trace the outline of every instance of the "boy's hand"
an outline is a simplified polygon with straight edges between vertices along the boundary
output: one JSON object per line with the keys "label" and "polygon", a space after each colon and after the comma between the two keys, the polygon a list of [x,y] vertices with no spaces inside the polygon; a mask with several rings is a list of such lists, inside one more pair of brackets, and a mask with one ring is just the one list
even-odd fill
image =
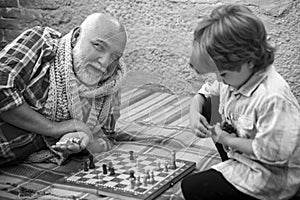
{"label": "boy's hand", "polygon": [[211,131],[209,130],[211,127],[204,116],[197,112],[192,112],[194,113],[190,113],[190,123],[192,131],[197,135],[195,136],[201,137],[199,138],[209,137],[211,135]]}
{"label": "boy's hand", "polygon": [[231,134],[223,130],[222,129],[220,123],[217,123],[215,126],[214,130],[212,135],[211,135],[213,140],[216,142],[220,143],[224,145],[228,145],[228,140],[232,139],[230,138],[235,138],[236,136],[235,134]]}
{"label": "boy's hand", "polygon": [[89,143],[89,137],[86,133],[82,132],[70,132],[61,137],[59,141],[54,145],[51,147],[59,151],[61,151],[65,153],[66,154],[70,154],[77,153],[86,148],[86,147]]}

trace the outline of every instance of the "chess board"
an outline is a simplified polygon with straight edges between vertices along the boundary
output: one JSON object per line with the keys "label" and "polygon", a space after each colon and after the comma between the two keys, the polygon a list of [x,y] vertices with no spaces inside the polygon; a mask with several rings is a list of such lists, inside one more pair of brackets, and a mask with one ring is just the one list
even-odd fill
{"label": "chess board", "polygon": [[[134,160],[131,160],[128,152],[114,150],[96,157],[94,160],[95,168],[85,171],[82,169],[75,173],[65,178],[66,183],[69,185],[82,191],[81,187],[90,188],[95,194],[124,199],[145,199],[149,200],[153,199],[173,185],[195,169],[195,163],[176,159],[176,168],[174,169],[169,168],[166,170],[165,164],[172,162],[172,157],[169,158],[144,154],[134,154]],[[115,175],[103,174],[103,164],[106,164],[110,162],[114,165],[115,171]],[[130,181],[130,170],[134,170],[134,177],[141,177],[141,184],[133,187]],[[150,171],[154,175],[152,181],[145,184],[145,181],[142,177]],[[162,163],[161,168],[159,167],[157,163]]]}

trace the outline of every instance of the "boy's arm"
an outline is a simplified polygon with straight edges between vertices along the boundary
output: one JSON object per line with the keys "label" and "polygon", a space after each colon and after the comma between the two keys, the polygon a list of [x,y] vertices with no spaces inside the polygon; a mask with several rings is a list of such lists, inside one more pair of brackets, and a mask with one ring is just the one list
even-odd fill
{"label": "boy's arm", "polygon": [[214,141],[222,144],[236,150],[249,155],[254,156],[253,148],[252,145],[253,139],[250,139],[237,137],[233,134],[230,134],[225,131],[222,130],[220,126],[220,124],[216,124],[214,131],[215,129],[215,131],[212,137]]}
{"label": "boy's arm", "polygon": [[209,136],[211,134],[209,130],[210,126],[206,119],[202,114],[203,106],[206,100],[204,96],[200,94],[196,94],[193,98],[191,103],[190,106],[190,114],[189,112],[191,128],[192,130],[197,136],[202,138],[205,137]]}

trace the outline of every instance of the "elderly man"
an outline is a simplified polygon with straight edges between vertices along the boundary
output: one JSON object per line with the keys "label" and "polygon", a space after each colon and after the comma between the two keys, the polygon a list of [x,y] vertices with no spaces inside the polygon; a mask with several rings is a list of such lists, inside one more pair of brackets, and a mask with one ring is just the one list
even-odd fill
{"label": "elderly man", "polygon": [[86,148],[92,152],[99,152],[107,150],[112,146],[112,142],[105,136],[113,131],[119,113],[117,104],[120,96],[120,86],[121,80],[125,73],[125,66],[120,59],[126,46],[127,38],[124,26],[116,19],[106,14],[96,13],[87,17],[80,26],[72,30],[64,36],[50,28],[35,27],[26,31],[3,49],[0,54],[0,166],[15,163],[25,159],[36,162],[43,161],[48,161],[60,164],[72,153],[76,153]]}

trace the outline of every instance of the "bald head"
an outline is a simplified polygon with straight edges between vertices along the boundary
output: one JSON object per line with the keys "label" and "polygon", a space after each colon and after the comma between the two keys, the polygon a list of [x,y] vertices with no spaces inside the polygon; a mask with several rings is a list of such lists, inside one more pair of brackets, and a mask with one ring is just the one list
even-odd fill
{"label": "bald head", "polygon": [[118,61],[123,54],[127,41],[127,35],[124,26],[116,19],[109,15],[100,13],[95,13],[88,16],[82,23],[79,29],[75,29],[73,33],[74,37],[75,45],[73,49],[73,59],[75,72],[80,80],[85,84],[92,86],[97,85],[97,83],[110,77],[114,72],[118,65]]}
{"label": "bald head", "polygon": [[100,13],[96,13],[89,15],[82,23],[80,27],[81,27],[81,32],[84,34],[91,32],[94,32],[100,35],[104,39],[112,39],[121,40],[125,41],[126,44],[127,40],[127,36],[126,31],[123,25],[115,18],[107,14]]}

